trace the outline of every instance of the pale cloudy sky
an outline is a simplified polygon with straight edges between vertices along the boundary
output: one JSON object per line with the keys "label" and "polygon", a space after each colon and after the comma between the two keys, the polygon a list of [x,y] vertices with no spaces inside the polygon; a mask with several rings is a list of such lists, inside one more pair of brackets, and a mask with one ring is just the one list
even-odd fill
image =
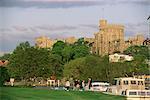
{"label": "pale cloudy sky", "polygon": [[125,25],[125,33],[126,37],[132,36],[138,33],[143,33],[146,37],[148,34],[148,24],[147,19],[150,14],[150,0],[0,0],[0,40],[1,38],[0,45],[0,52],[7,52],[11,51],[15,48],[17,44],[24,41],[28,41],[34,45],[34,39],[39,36],[43,35],[47,36],[51,38],[62,38],[71,36],[82,37],[84,36],[89,37],[94,37],[93,33],[98,31],[98,23],[101,18],[105,18],[111,23],[121,24]]}

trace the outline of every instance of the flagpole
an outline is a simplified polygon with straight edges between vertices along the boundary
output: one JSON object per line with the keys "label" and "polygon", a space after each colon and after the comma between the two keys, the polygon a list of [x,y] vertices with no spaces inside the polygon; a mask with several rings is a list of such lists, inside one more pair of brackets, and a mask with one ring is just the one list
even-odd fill
{"label": "flagpole", "polygon": [[[150,16],[147,18],[148,22],[148,41],[150,38]],[[149,53],[150,49],[150,45],[148,45],[148,56],[149,54],[148,64],[150,64],[150,51]],[[149,69],[149,71],[150,71],[150,70]]]}
{"label": "flagpole", "polygon": [[150,16],[147,18],[148,22],[148,38],[150,38]]}

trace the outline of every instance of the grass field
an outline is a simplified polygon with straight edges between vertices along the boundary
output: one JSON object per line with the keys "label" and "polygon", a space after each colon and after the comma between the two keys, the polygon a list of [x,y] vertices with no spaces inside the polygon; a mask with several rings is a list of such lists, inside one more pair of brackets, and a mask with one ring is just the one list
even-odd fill
{"label": "grass field", "polygon": [[75,91],[71,91],[55,90],[45,90],[41,89],[27,88],[22,88],[8,87],[5,87],[1,88],[0,94],[1,100],[125,100],[125,98],[124,97],[108,95],[96,92],[91,92]]}

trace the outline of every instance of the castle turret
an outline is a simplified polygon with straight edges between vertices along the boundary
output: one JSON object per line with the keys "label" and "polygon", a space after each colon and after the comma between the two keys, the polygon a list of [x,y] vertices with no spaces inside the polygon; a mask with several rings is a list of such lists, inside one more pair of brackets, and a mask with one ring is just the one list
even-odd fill
{"label": "castle turret", "polygon": [[99,21],[99,29],[100,29],[105,26],[107,25],[107,20],[103,20],[105,19]]}

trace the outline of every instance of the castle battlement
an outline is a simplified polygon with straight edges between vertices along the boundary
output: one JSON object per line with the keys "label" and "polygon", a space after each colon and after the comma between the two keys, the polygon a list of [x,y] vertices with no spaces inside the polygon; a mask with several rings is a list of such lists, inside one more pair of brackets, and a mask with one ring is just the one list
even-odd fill
{"label": "castle battlement", "polygon": [[127,48],[130,46],[135,45],[142,45],[142,44],[144,40],[144,39],[143,35],[138,35],[134,37],[128,39],[128,41],[124,41],[125,37],[124,39],[124,27],[125,29],[124,25],[118,24],[109,24],[106,19],[105,21],[104,19],[99,21],[99,32],[94,33],[95,37],[94,40],[93,49],[92,49],[94,54],[95,53],[101,55],[111,54],[115,52],[119,52],[121,53]]}

